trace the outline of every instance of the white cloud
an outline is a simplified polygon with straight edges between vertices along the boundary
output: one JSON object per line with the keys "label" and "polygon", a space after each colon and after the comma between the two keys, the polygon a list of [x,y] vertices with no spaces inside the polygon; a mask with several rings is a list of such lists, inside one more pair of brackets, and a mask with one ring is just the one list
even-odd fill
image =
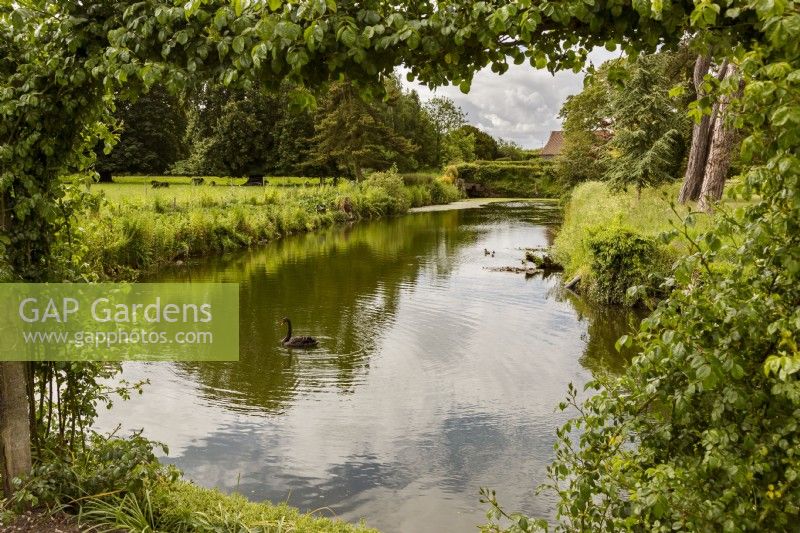
{"label": "white cloud", "polygon": [[[535,148],[543,146],[549,136],[550,131],[561,129],[561,121],[558,117],[559,110],[568,96],[578,93],[582,89],[584,73],[560,72],[553,75],[546,71],[533,68],[524,64],[511,66],[507,72],[501,76],[486,68],[476,74],[469,94],[464,94],[456,87],[451,86],[439,88],[434,91],[415,83],[405,82],[406,87],[416,89],[423,101],[435,96],[448,96],[467,113],[467,121],[497,138],[512,140],[526,148]],[[619,54],[597,49],[590,54],[590,60],[596,65]]]}

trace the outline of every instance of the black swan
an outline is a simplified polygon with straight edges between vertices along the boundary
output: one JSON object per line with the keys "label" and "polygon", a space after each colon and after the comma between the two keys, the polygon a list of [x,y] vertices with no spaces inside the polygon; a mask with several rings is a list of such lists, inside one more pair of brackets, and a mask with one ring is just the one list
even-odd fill
{"label": "black swan", "polygon": [[290,319],[285,317],[278,323],[281,325],[285,324],[289,327],[286,336],[281,340],[281,344],[286,347],[295,348],[312,347],[316,346],[318,342],[317,339],[311,336],[292,336],[292,325]]}

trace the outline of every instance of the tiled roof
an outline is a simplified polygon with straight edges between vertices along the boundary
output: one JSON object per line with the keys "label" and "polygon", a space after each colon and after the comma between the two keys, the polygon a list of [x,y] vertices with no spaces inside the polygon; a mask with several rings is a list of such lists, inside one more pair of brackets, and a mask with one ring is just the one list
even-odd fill
{"label": "tiled roof", "polygon": [[550,136],[545,146],[541,149],[540,154],[542,156],[556,156],[561,152],[564,142],[564,136],[563,131],[557,130],[559,131],[551,131]]}

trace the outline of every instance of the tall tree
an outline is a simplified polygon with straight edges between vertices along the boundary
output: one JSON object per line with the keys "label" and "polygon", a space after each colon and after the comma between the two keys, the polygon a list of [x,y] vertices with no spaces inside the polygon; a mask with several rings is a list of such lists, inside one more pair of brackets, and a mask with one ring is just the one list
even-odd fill
{"label": "tall tree", "polygon": [[112,174],[162,174],[174,163],[185,155],[186,148],[184,141],[187,123],[187,117],[180,99],[166,90],[162,85],[157,85],[135,101],[121,100],[117,102],[114,116],[121,131],[118,142],[109,154],[103,154],[98,157],[96,169],[101,176],[101,181],[109,181]]}
{"label": "tall tree", "polygon": [[22,362],[5,362],[0,365],[0,459],[3,469],[2,473],[3,489],[6,497],[10,496],[14,490],[13,479],[24,476],[31,468],[30,427],[29,422],[27,382],[26,375],[26,364]]}
{"label": "tall tree", "polygon": [[470,124],[466,124],[457,129],[464,135],[472,135],[474,142],[474,155],[476,159],[483,160],[493,160],[499,158],[499,146],[497,141],[488,133]]}
{"label": "tall tree", "polygon": [[318,111],[312,155],[312,161],[318,164],[325,165],[332,160],[336,161],[341,169],[357,180],[361,179],[365,168],[384,169],[389,168],[397,159],[413,153],[415,146],[407,139],[397,134],[386,124],[378,106],[359,95],[352,83],[345,81],[331,83],[329,89],[323,98]]}
{"label": "tall tree", "polygon": [[464,125],[466,118],[465,113],[455,103],[452,99],[445,97],[435,97],[426,102],[425,107],[430,117],[435,133],[435,145],[436,161],[437,165],[441,165],[443,161],[443,144],[445,136],[452,131]]}
{"label": "tall tree", "polygon": [[621,59],[628,72],[628,77],[623,86],[614,91],[609,106],[613,121],[614,133],[604,157],[607,168],[605,176],[615,187],[623,189],[633,185],[639,193],[645,187],[675,179],[681,167],[686,149],[689,124],[685,111],[667,94],[675,81],[668,76],[668,66],[674,58],[670,53],[640,56],[633,64]]}
{"label": "tall tree", "polygon": [[405,160],[397,161],[399,170],[414,170],[418,167],[433,167],[437,165],[434,128],[429,115],[421,103],[418,93],[414,90],[405,91],[396,76],[391,76],[384,83],[387,94],[382,107],[386,122],[397,135],[413,141],[415,148],[414,152]]}
{"label": "tall tree", "polygon": [[245,90],[232,90],[218,84],[206,84],[192,97],[187,136],[191,139],[191,151],[188,159],[179,165],[180,170],[191,173],[240,177],[250,175],[262,176],[276,167],[278,158],[275,134],[278,123],[282,120],[283,115],[278,96],[262,90],[258,86]]}
{"label": "tall tree", "polygon": [[586,78],[583,90],[579,93],[568,97],[560,110],[559,117],[563,120],[564,144],[562,149],[555,161],[556,176],[565,187],[570,188],[583,181],[602,180],[607,169],[604,157],[607,142],[611,135],[610,128],[612,121],[609,103],[613,94],[607,78],[608,70],[613,62],[606,62],[594,74]]}

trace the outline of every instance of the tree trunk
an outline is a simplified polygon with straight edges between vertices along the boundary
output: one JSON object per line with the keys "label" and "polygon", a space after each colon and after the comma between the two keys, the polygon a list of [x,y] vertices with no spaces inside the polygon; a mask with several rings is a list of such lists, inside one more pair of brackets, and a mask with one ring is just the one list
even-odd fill
{"label": "tree trunk", "polygon": [[[682,186],[677,200],[682,204],[688,201],[697,201],[701,195],[715,122],[718,115],[719,102],[713,105],[712,114],[703,116],[700,123],[693,126],[692,140],[688,162]],[[693,76],[693,81],[698,99],[705,95],[703,88],[704,77],[708,72],[711,60],[709,56],[701,55],[696,59]],[[728,62],[726,58],[722,64],[717,74],[717,78],[721,80],[725,77],[728,69]]]}
{"label": "tree trunk", "polygon": [[[25,362],[0,362],[0,463],[4,494],[8,497],[13,490],[11,479],[28,473],[31,468],[31,440],[27,390],[28,386]],[[11,201],[7,191],[0,194],[0,230],[6,229],[11,221]]]}
{"label": "tree trunk", "polygon": [[[722,198],[725,182],[730,165],[736,133],[734,128],[726,126],[725,117],[731,97],[724,94],[720,99],[717,105],[717,115],[714,121],[711,144],[705,170],[705,174],[700,195],[699,206],[702,210],[710,213],[713,209],[713,204]],[[728,65],[725,70],[725,77],[733,76],[736,72],[736,66]]]}
{"label": "tree trunk", "polygon": [[[693,126],[692,139],[688,162],[682,186],[679,195],[678,201],[682,204],[690,200],[697,200],[700,194],[708,151],[709,133],[711,129],[711,117],[704,114],[700,123]],[[694,68],[693,81],[697,96],[700,98],[703,92],[702,87],[703,79],[709,68],[711,59],[709,55],[699,55],[696,60]]]}
{"label": "tree trunk", "polygon": [[13,491],[12,479],[27,474],[31,468],[30,432],[26,378],[26,362],[1,362],[0,367],[0,454],[2,458],[2,469],[3,489],[7,498]]}

